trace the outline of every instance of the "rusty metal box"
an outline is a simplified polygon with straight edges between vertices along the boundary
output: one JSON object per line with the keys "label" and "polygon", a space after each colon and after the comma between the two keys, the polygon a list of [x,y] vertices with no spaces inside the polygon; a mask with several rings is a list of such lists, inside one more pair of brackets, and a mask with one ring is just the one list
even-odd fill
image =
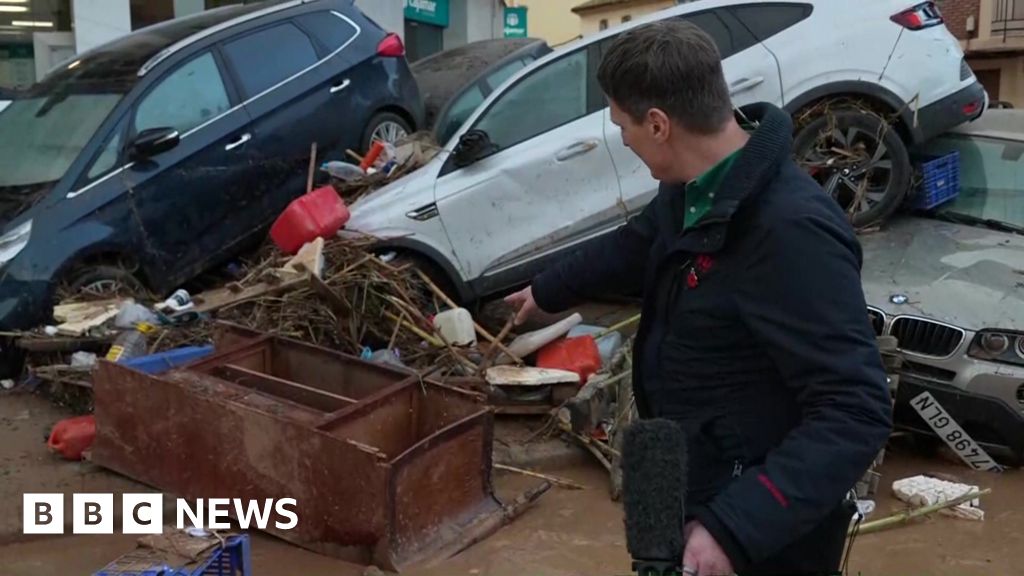
{"label": "rusty metal box", "polygon": [[94,383],[97,436],[93,451],[93,462],[174,495],[186,498],[297,499],[298,524],[293,530],[266,529],[279,537],[318,552],[395,571],[432,557],[468,526],[499,509],[490,478],[494,416],[482,396],[322,348],[278,337],[263,336],[252,339],[236,338],[203,361],[154,377],[117,364],[101,362]]}

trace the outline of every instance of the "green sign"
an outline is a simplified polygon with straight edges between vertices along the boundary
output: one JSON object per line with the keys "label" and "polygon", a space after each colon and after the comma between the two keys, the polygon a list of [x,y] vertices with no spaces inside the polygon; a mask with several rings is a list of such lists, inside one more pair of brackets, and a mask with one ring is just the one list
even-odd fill
{"label": "green sign", "polygon": [[449,24],[449,0],[405,0],[405,6],[404,15],[406,19],[425,23],[446,28]]}
{"label": "green sign", "polygon": [[527,37],[527,7],[505,7],[504,12],[504,36],[508,38],[523,38]]}

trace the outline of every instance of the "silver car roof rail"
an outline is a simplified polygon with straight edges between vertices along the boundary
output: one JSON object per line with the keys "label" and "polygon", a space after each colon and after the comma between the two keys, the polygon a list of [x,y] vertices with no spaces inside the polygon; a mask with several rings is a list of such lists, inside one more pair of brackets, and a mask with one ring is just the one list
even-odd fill
{"label": "silver car roof rail", "polygon": [[252,20],[271,14],[305,4],[320,1],[318,0],[291,0],[291,1],[275,5],[231,19],[184,38],[162,50],[148,60],[138,71],[138,77],[142,78],[155,67],[174,54],[198,41],[227,29]]}

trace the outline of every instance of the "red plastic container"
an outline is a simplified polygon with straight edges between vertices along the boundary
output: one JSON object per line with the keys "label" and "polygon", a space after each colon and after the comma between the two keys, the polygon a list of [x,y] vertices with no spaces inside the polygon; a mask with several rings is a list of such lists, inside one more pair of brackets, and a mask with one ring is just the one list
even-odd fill
{"label": "red plastic container", "polygon": [[55,425],[48,440],[48,445],[51,450],[62,455],[67,460],[81,460],[84,452],[89,449],[95,440],[96,432],[96,424],[94,415],[89,415],[62,420]]}
{"label": "red plastic container", "polygon": [[545,346],[537,352],[536,361],[537,367],[570,371],[579,374],[581,381],[581,385],[586,383],[590,376],[597,372],[601,366],[601,359],[598,347],[593,337],[588,335],[578,337],[561,339]]}
{"label": "red plastic container", "polygon": [[294,200],[282,213],[275,222],[270,231],[271,238],[281,251],[287,254],[295,254],[306,243],[314,240],[319,237],[331,237],[349,220],[349,212],[343,200],[337,193],[333,187],[328,185],[317,189]]}

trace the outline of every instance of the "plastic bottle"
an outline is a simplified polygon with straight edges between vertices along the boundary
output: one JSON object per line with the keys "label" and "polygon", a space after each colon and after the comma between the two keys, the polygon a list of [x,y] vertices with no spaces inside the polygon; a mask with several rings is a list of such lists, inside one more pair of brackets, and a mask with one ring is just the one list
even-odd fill
{"label": "plastic bottle", "polygon": [[146,354],[148,349],[147,340],[147,335],[137,327],[134,329],[126,330],[119,334],[105,357],[106,360],[117,363],[129,359],[141,356]]}
{"label": "plastic bottle", "polygon": [[358,181],[366,176],[365,172],[355,165],[340,161],[331,161],[325,163],[321,166],[321,170],[326,172],[333,178],[346,182]]}
{"label": "plastic bottle", "polygon": [[463,308],[457,308],[439,313],[434,317],[433,324],[447,342],[456,346],[474,346],[477,342],[475,327],[471,313]]}

